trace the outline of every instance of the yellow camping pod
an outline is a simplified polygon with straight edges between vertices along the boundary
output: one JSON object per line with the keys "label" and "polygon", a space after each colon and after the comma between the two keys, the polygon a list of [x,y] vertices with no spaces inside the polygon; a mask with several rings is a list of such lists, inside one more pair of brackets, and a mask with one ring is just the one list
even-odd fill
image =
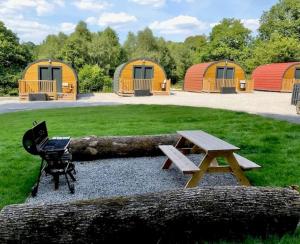
{"label": "yellow camping pod", "polygon": [[165,72],[162,66],[156,62],[152,60],[144,58],[131,60],[118,66],[114,74],[114,92],[119,95],[126,95],[130,96],[137,95],[135,96],[144,95],[170,95],[170,80],[168,80]]}
{"label": "yellow camping pod", "polygon": [[19,82],[19,96],[21,100],[27,100],[34,96],[43,95],[49,99],[60,100],[76,100],[77,94],[77,86],[78,80],[76,71],[68,64],[60,60],[42,59],[29,64],[24,71],[22,78]]}

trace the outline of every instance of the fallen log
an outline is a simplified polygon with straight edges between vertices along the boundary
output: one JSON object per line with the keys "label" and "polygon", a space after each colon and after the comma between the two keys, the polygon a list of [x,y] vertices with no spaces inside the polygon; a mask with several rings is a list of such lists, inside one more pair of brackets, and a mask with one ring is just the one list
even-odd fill
{"label": "fallen log", "polygon": [[170,145],[175,144],[179,137],[178,135],[174,134],[164,135],[140,136],[114,136],[100,137],[92,136],[81,138],[75,138],[71,140],[70,147],[72,154],[74,160],[92,160],[104,158],[125,157],[130,157],[153,156],[162,155],[161,150],[157,147],[160,145]]}
{"label": "fallen log", "polygon": [[0,214],[0,243],[128,243],[190,243],[194,241],[204,240],[231,239],[238,240],[249,235],[264,237],[272,234],[281,235],[288,232],[292,233],[298,224],[300,215],[300,195],[297,191],[282,188],[252,187],[212,187],[175,190],[166,192],[108,199],[99,199],[49,205],[13,205],[5,207]]}

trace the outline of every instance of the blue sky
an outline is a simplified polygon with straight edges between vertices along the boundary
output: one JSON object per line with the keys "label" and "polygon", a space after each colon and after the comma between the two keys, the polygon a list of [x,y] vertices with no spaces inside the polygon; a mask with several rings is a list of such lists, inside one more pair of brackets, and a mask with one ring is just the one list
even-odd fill
{"label": "blue sky", "polygon": [[259,23],[259,19],[263,12],[268,10],[278,1],[274,0],[164,0],[77,0],[73,1],[61,0],[0,0],[0,20],[4,22],[6,26],[14,31],[22,41],[31,41],[35,43],[39,43],[49,34],[54,34],[62,31],[68,34],[72,32],[77,22],[83,20],[87,22],[90,30],[95,31],[100,31],[109,26],[116,30],[122,43],[126,38],[128,31],[136,32],[148,26],[152,29],[156,36],[161,36],[168,40],[178,41],[182,41],[189,35],[208,34],[213,26],[225,17],[241,19],[245,26],[252,30],[255,35]]}

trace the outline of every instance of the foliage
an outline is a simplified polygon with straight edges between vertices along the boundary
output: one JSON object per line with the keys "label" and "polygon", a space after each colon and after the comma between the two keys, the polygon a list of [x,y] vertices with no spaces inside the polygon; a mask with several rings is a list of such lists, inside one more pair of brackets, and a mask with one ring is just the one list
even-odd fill
{"label": "foliage", "polygon": [[76,27],[75,30],[66,41],[61,51],[62,58],[69,63],[74,67],[79,70],[84,64],[89,63],[88,52],[88,44],[91,40],[91,34],[87,27],[86,23],[82,21],[80,21]]}
{"label": "foliage", "polygon": [[68,38],[68,36],[61,32],[57,35],[48,35],[44,41],[43,40],[42,44],[37,47],[38,59],[62,59],[62,49],[65,44],[65,43]]}
{"label": "foliage", "polygon": [[190,61],[192,64],[196,64],[202,62],[203,60],[203,56],[207,47],[208,41],[206,36],[202,35],[197,35],[199,36],[191,36],[185,39],[184,44],[185,47],[190,50]]}
{"label": "foliage", "polygon": [[175,64],[175,68],[173,70],[172,68],[171,77],[172,83],[175,83],[183,81],[187,69],[193,64],[191,54],[192,53],[188,47],[182,43],[168,42],[167,46],[174,60]]}
{"label": "foliage", "polygon": [[250,42],[251,38],[250,35],[251,31],[243,26],[240,20],[232,19],[223,19],[220,23],[213,27],[212,31],[210,34],[209,39],[210,41],[207,48],[207,51],[204,55],[203,59],[207,61],[228,59],[229,60],[238,61],[240,57],[244,50]]}
{"label": "foliage", "polygon": [[21,77],[21,72],[27,64],[28,62],[32,61],[32,50],[28,44],[23,45],[19,43],[19,40],[15,34],[10,30],[5,27],[4,23],[0,21],[0,94],[6,94],[12,89],[17,87],[17,82]]}
{"label": "foliage", "polygon": [[263,40],[267,40],[271,38],[272,34],[274,32],[286,37],[294,37],[300,40],[300,0],[278,0],[280,1],[276,4],[268,11],[263,14],[260,20],[260,26],[259,30],[260,36]]}
{"label": "foliage", "polygon": [[97,92],[102,91],[105,86],[105,89],[112,86],[112,81],[110,77],[106,75],[105,74],[104,69],[101,68],[97,65],[84,65],[80,70],[78,74],[79,80],[79,88],[80,92],[84,93],[91,92]]}
{"label": "foliage", "polygon": [[239,19],[225,18],[213,27],[207,38],[204,34],[187,37],[184,42],[166,41],[162,38],[155,37],[151,29],[147,28],[136,33],[129,32],[126,41],[121,45],[117,33],[109,27],[99,32],[90,32],[85,22],[81,21],[77,24],[74,32],[69,35],[63,33],[51,34],[39,45],[28,43],[19,44],[18,37],[0,21],[0,94],[5,94],[18,86],[17,81],[21,76],[21,72],[28,63],[37,58],[61,59],[69,63],[78,71],[85,65],[97,65],[103,69],[105,75],[112,77],[115,70],[120,64],[134,58],[149,58],[155,60],[163,66],[172,83],[182,82],[186,71],[192,64],[203,62],[227,59],[232,60],[242,65],[248,75],[259,65],[274,62],[281,62],[300,61],[299,49],[300,31],[300,0],[280,0],[261,16],[258,36],[254,37],[253,33],[242,24]]}
{"label": "foliage", "polygon": [[115,69],[120,63],[123,59],[124,54],[120,44],[119,39],[115,31],[108,27],[103,32],[99,32],[92,35],[91,41],[88,45],[88,48],[90,63],[100,65],[98,66],[103,67],[107,75],[113,75]]}
{"label": "foliage", "polygon": [[175,69],[175,62],[166,42],[163,38],[156,38],[153,33],[148,27],[143,30],[138,32],[136,36],[132,33],[129,33],[127,39],[124,44],[124,49],[128,59],[139,58],[148,58],[152,59],[161,64],[164,68],[168,77],[172,76],[172,73]]}
{"label": "foliage", "polygon": [[245,66],[248,67],[248,71],[252,70],[256,67],[262,64],[273,63],[285,62],[300,61],[300,48],[299,41],[294,37],[288,37],[282,36],[277,33],[273,33],[268,41],[258,40],[255,43],[252,48],[252,56],[245,60]]}

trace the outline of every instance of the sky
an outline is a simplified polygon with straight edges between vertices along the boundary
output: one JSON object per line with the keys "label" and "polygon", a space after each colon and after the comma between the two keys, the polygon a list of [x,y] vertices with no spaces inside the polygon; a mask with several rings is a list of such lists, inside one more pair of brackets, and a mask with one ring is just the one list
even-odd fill
{"label": "sky", "polygon": [[72,1],[62,0],[0,0],[0,20],[4,22],[7,27],[17,34],[22,42],[30,41],[38,44],[42,42],[47,35],[52,34],[56,34],[61,31],[67,34],[71,33],[74,29],[77,23],[81,20],[85,21],[92,32],[101,31],[109,26],[116,30],[119,36],[121,42],[124,42],[129,31],[134,33],[147,27],[151,28],[155,35],[163,37],[167,40],[178,41],[184,41],[185,38],[192,35],[209,34],[213,26],[224,18],[237,18],[241,20],[247,28],[252,29],[254,36],[259,25],[259,19],[263,12],[269,10],[271,6],[275,4],[278,0],[169,0],[76,0]]}

